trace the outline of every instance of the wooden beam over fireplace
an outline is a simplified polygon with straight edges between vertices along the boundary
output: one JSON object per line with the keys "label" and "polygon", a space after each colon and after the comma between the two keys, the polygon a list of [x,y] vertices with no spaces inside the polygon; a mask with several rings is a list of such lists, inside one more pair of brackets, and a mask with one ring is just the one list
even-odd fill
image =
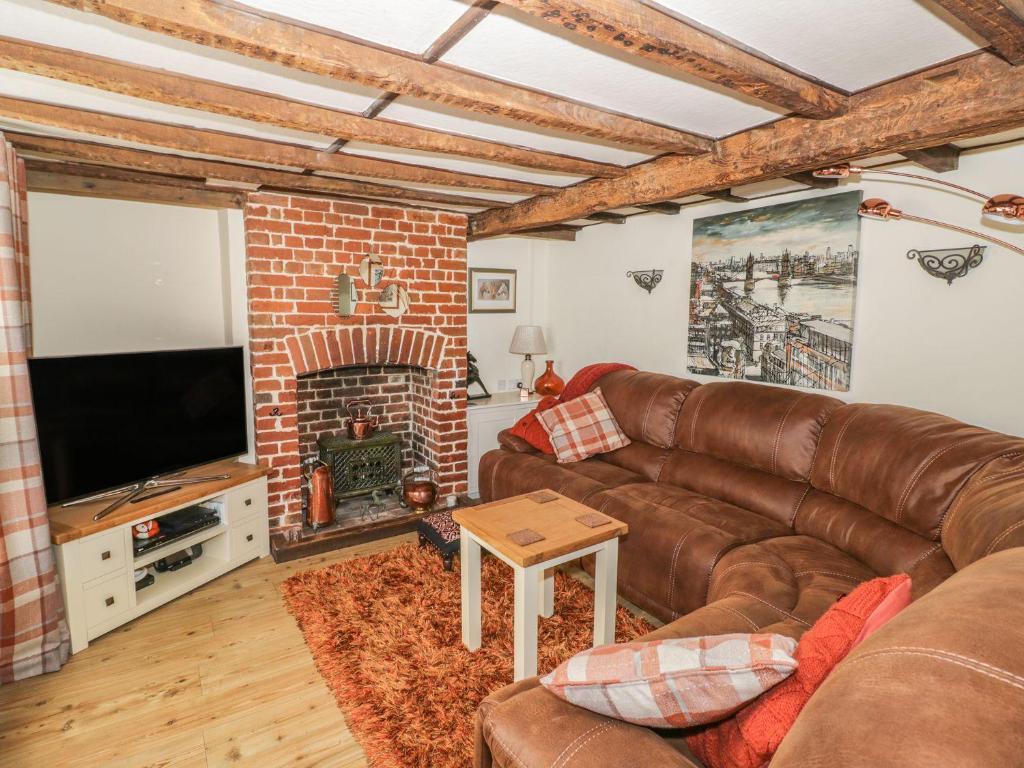
{"label": "wooden beam over fireplace", "polygon": [[462,207],[503,207],[509,204],[481,198],[397,187],[354,180],[312,175],[175,155],[60,138],[5,132],[5,136],[22,154],[41,155],[89,164],[117,167],[138,171],[203,180],[211,179],[247,185],[271,187],[275,189],[347,197],[407,200],[423,204]]}

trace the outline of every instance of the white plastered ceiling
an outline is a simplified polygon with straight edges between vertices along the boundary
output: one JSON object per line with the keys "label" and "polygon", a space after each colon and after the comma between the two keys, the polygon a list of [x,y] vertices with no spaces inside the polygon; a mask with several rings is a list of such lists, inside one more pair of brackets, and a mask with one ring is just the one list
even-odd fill
{"label": "white plastered ceiling", "polygon": [[[437,67],[454,67],[633,118],[717,138],[783,118],[786,111],[613,49],[500,4],[443,55]],[[659,0],[667,13],[686,19],[771,60],[840,90],[856,91],[973,52],[985,43],[927,0],[727,0]],[[0,34],[356,113],[366,110],[385,91],[308,73],[127,26],[108,19],[41,0],[0,0]],[[242,0],[255,11],[414,55],[423,54],[472,7],[470,0]],[[655,152],[401,95],[380,112],[380,119],[583,159],[626,166],[651,160]],[[43,77],[0,69],[0,95],[325,149],[340,137],[313,134],[137,99]],[[578,183],[582,177],[463,157],[351,141],[340,148],[342,153],[559,187]],[[0,127],[124,146],[140,145],[0,118]],[[507,202],[522,200],[523,196],[436,185],[408,184],[382,179],[389,184]],[[757,197],[799,187],[782,179],[735,188],[735,195]],[[185,156],[212,157],[152,147],[142,148]],[[970,147],[986,140],[960,142]],[[1006,136],[1021,139],[1024,130]]]}

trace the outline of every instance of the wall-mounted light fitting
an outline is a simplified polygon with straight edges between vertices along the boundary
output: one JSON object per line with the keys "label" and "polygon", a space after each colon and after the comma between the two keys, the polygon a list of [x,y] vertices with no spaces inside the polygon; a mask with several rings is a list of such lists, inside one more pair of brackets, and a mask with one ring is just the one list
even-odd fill
{"label": "wall-mounted light fitting", "polygon": [[990,196],[963,186],[945,180],[908,172],[860,167],[845,162],[814,171],[813,175],[818,178],[847,178],[853,175],[861,175],[867,173],[908,178],[951,188],[982,200],[982,214],[987,217],[1004,223],[1008,221],[1024,224],[1024,196],[1013,194],[1001,194]]}
{"label": "wall-mounted light fitting", "polygon": [[857,212],[861,217],[880,220],[901,219],[943,227],[990,241],[1024,256],[1024,249],[980,232],[944,222],[906,213],[880,198],[872,198],[862,202]]}

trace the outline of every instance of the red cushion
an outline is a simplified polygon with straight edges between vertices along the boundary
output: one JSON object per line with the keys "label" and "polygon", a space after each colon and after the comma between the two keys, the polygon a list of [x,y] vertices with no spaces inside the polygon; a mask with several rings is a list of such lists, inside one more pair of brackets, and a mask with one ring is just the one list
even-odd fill
{"label": "red cushion", "polygon": [[836,603],[802,636],[795,653],[799,665],[796,673],[767,692],[732,717],[687,737],[688,746],[707,768],[759,768],[767,764],[807,702],[831,671],[860,641],[910,602],[910,576],[902,574],[863,583]]}
{"label": "red cushion", "polygon": [[559,397],[550,396],[543,398],[535,409],[523,417],[511,428],[510,433],[524,440],[537,450],[550,455],[555,454],[548,434],[537,418],[538,414],[560,403],[567,402],[587,392],[599,378],[609,373],[620,370],[637,370],[632,366],[620,363],[600,363],[586,366],[578,371],[570,380]]}
{"label": "red cushion", "polygon": [[524,440],[537,450],[547,454],[555,454],[547,432],[540,423],[537,417],[538,414],[551,408],[558,404],[558,399],[552,395],[542,398],[534,409],[517,421],[515,425],[511,428],[510,433]]}

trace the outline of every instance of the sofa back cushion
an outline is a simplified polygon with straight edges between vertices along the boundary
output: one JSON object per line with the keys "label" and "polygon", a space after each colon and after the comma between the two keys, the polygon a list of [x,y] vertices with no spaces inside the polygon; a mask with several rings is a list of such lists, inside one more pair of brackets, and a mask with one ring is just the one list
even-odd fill
{"label": "sofa back cushion", "polygon": [[682,406],[688,395],[700,386],[697,382],[662,374],[631,370],[615,371],[602,377],[593,385],[601,388],[604,398],[623,432],[632,440],[643,442],[663,449],[673,446],[676,423]]}
{"label": "sofa back cushion", "polygon": [[744,382],[707,383],[689,395],[684,404],[676,426],[675,443],[679,448],[759,470],[789,480],[804,481],[808,479],[819,437],[831,414],[842,405],[841,401],[827,396]]}
{"label": "sofa back cushion", "polygon": [[937,540],[943,518],[974,472],[996,457],[1024,450],[1023,440],[965,424],[941,415],[894,405],[850,404],[835,410],[822,433],[810,480],[814,488],[846,500],[930,540]]}

